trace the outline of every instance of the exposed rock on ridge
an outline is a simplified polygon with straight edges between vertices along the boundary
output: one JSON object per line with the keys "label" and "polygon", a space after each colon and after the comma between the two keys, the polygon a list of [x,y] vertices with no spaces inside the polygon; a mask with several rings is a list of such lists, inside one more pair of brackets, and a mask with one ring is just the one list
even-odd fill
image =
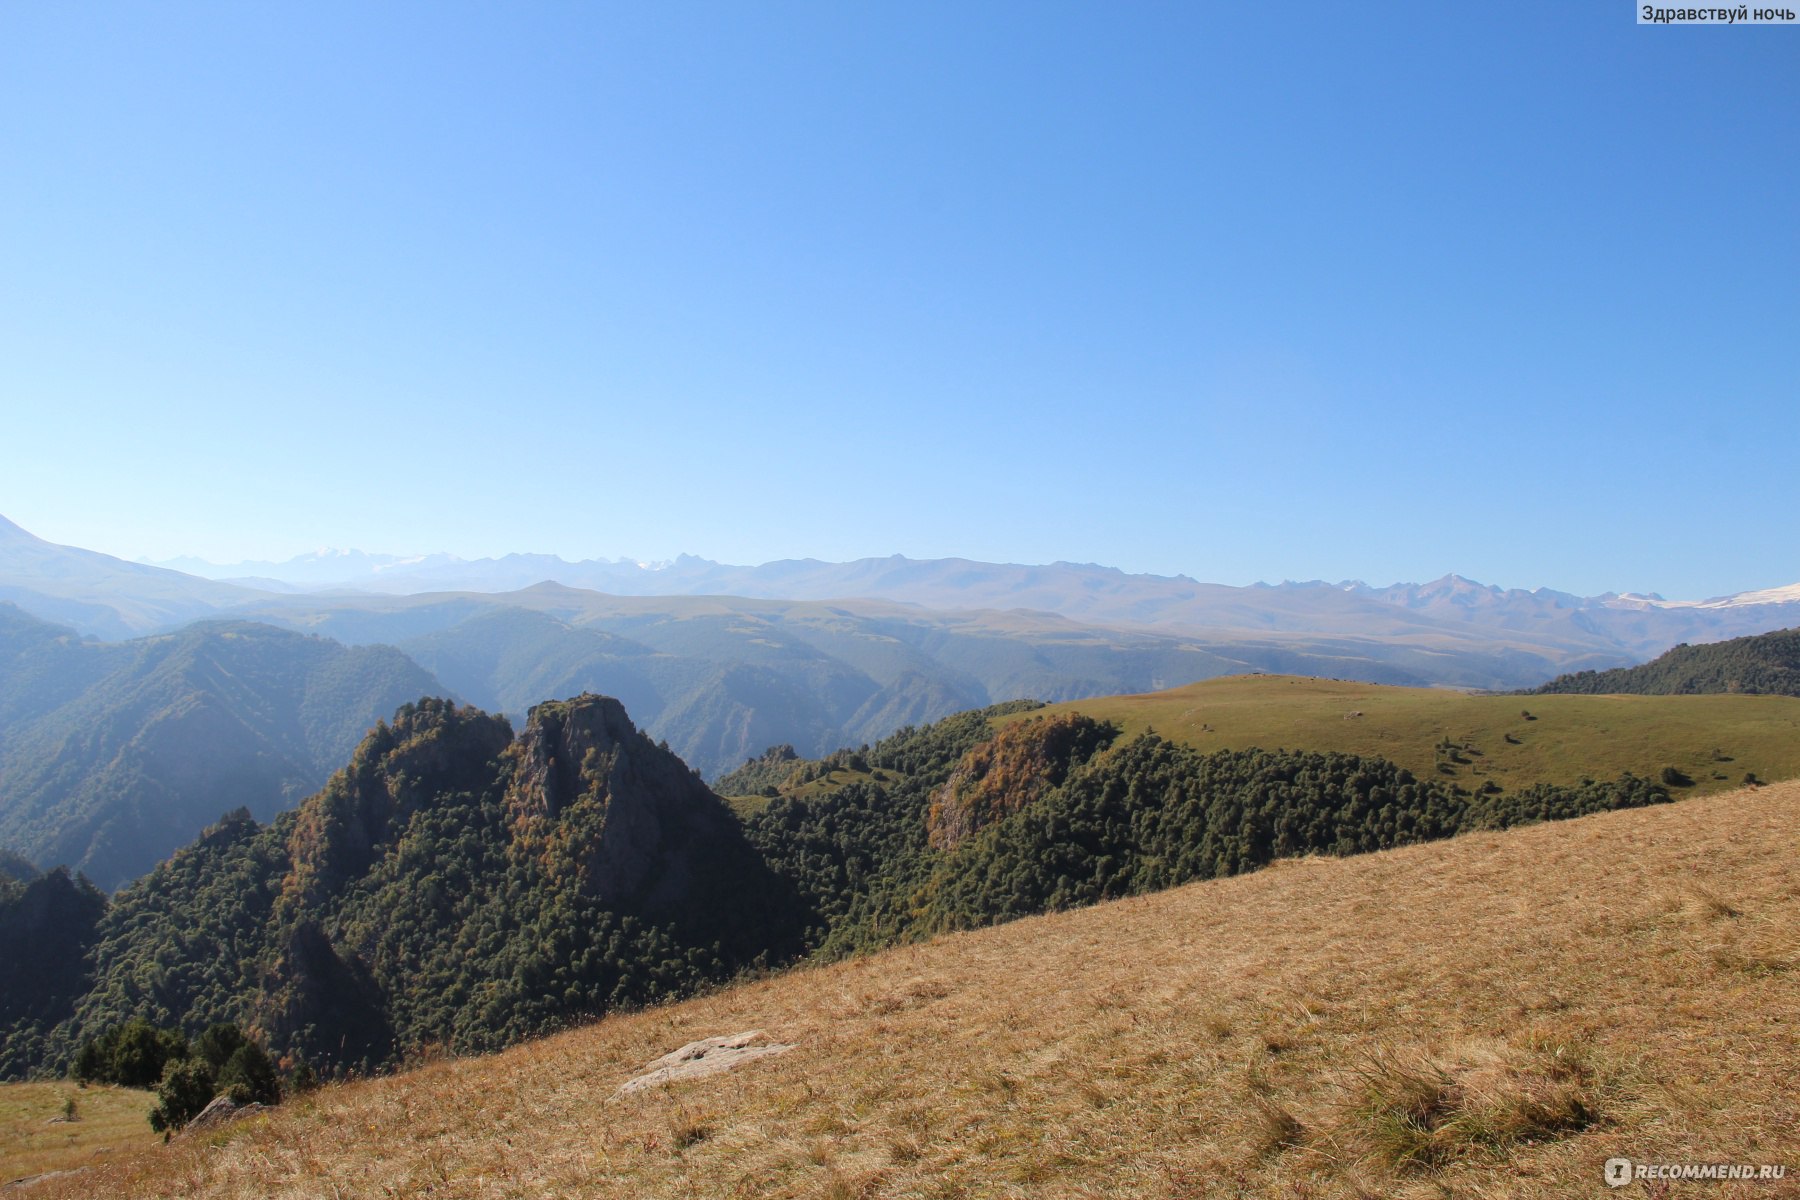
{"label": "exposed rock on ridge", "polygon": [[933,793],[927,818],[929,843],[938,850],[952,850],[981,829],[1021,809],[1064,781],[1070,769],[1083,763],[1117,739],[1118,728],[1076,713],[1049,718],[1033,718],[1005,727],[992,738],[973,747],[963,757],[942,787]]}
{"label": "exposed rock on ridge", "polygon": [[698,883],[694,852],[704,857],[743,841],[735,821],[720,801],[681,760],[636,729],[618,700],[586,693],[572,701],[545,703],[532,709],[526,730],[510,751],[514,773],[506,798],[521,843],[570,841],[585,892],[611,905],[625,905],[657,917],[688,901]]}

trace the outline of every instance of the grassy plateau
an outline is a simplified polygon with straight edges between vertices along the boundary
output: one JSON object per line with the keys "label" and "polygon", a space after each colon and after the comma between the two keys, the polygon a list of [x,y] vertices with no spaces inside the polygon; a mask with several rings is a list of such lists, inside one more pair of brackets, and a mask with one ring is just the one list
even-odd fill
{"label": "grassy plateau", "polygon": [[1490,780],[1507,792],[1538,783],[1574,784],[1585,776],[1606,781],[1627,770],[1654,779],[1671,765],[1694,782],[1678,794],[1701,795],[1739,787],[1748,773],[1763,781],[1800,777],[1800,699],[1778,696],[1722,695],[1665,696],[1491,695],[1288,676],[1250,675],[1223,677],[1161,692],[1075,701],[1052,706],[1032,716],[1072,711],[1119,723],[1128,738],[1152,727],[1161,735],[1205,749],[1282,748],[1378,755],[1425,777],[1444,777],[1477,787]]}

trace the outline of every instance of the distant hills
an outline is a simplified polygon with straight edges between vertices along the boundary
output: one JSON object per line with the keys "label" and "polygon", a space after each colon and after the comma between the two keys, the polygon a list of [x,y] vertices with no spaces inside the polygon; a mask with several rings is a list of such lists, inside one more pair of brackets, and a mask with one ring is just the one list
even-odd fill
{"label": "distant hills", "polygon": [[207,621],[169,634],[116,643],[92,642],[0,602],[0,845],[37,864],[73,866],[110,889],[148,870],[223,812],[244,806],[265,820],[320,787],[370,726],[403,703],[444,689],[429,673],[391,647],[357,647],[251,623]]}
{"label": "distant hills", "polygon": [[1548,589],[1500,589],[1450,574],[1429,583],[1375,587],[1359,582],[1312,582],[1236,587],[1066,562],[1034,566],[955,559],[916,560],[895,556],[834,563],[805,559],[735,567],[688,555],[661,564],[622,559],[569,561],[553,555],[519,554],[470,561],[447,555],[376,556],[354,551],[324,551],[280,563],[262,562],[218,566],[187,558],[163,564],[208,575],[310,590],[337,588],[396,594],[438,591],[508,592],[546,581],[621,596],[724,596],[792,600],[881,599],[939,610],[1020,609],[1053,613],[1081,623],[1172,630],[1219,639],[1253,634],[1301,634],[1374,640],[1449,638],[1452,653],[1473,633],[1492,644],[1526,647],[1567,657],[1588,653],[1638,661],[1681,641],[1714,640],[1800,623],[1800,584],[1701,601],[1670,601],[1654,596],[1609,593],[1587,598]]}
{"label": "distant hills", "polygon": [[99,636],[117,639],[215,614],[258,597],[254,591],[153,566],[129,562],[96,552],[45,542],[0,516],[0,601],[8,601],[37,616]]}
{"label": "distant hills", "polygon": [[[1559,673],[1631,665],[1681,642],[1711,641],[1800,624],[1800,585],[1693,602],[1638,595],[1576,596],[1547,589],[1500,589],[1451,575],[1427,584],[1297,583],[1235,587],[1067,562],[1036,566],[945,559],[869,558],[840,564],[796,559],[740,567],[689,556],[655,564],[523,554],[471,561],[440,554],[401,557],[332,550],[291,560],[214,566],[194,559],[171,560],[192,571],[236,579],[229,582],[46,543],[0,521],[0,594],[32,613],[105,638],[162,629],[205,614],[283,621],[287,612],[342,614],[347,628],[359,613],[393,614],[395,600],[439,611],[456,597],[512,596],[549,582],[567,591],[658,601],[705,597],[847,606],[852,600],[908,605],[938,613],[983,614],[988,628],[1002,628],[1020,612],[1059,617],[1085,629],[1172,638],[1247,668],[1315,673],[1400,683],[1505,689],[1534,686]],[[445,629],[442,621],[423,621],[416,634]],[[392,620],[379,622],[392,641]]]}
{"label": "distant hills", "polygon": [[1564,674],[1534,690],[1538,694],[1591,694],[1681,695],[1731,693],[1800,697],[1800,629],[1791,629],[1704,645],[1675,647],[1649,663],[1629,668]]}
{"label": "distant hills", "polygon": [[[518,717],[539,700],[595,691],[620,697],[649,731],[710,778],[773,744],[789,741],[809,756],[877,739],[904,725],[929,722],[959,711],[1017,697],[1056,699],[1165,686],[1271,665],[1291,653],[1253,645],[1216,653],[1194,639],[1084,626],[1042,613],[935,613],[908,606],[860,600],[835,604],[701,597],[627,598],[544,585],[511,594],[388,597],[379,605],[345,607],[334,598],[293,598],[254,609],[258,619],[354,643],[385,642],[404,650],[462,699]],[[1408,677],[1403,668],[1366,664],[1386,675]]]}

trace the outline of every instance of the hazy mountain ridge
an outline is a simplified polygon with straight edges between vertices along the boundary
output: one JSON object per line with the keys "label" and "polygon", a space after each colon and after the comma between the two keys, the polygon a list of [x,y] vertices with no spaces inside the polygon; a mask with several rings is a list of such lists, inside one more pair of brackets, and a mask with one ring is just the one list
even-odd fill
{"label": "hazy mountain ridge", "polygon": [[[7,524],[0,533],[0,589],[12,588],[28,611],[62,614],[84,632],[117,637],[122,629],[178,627],[192,612],[259,621],[360,646],[397,645],[458,697],[519,719],[535,703],[591,691],[620,696],[644,728],[712,778],[779,742],[813,757],[973,707],[1021,697],[1054,701],[1157,690],[1224,674],[1266,671],[1409,685],[1508,690],[1533,687],[1561,673],[1628,666],[1681,641],[1693,643],[1800,623],[1800,607],[1783,588],[1705,604],[1490,587],[1453,575],[1418,585],[1298,582],[1238,588],[1070,562],[1039,566],[887,557],[839,563],[795,559],[742,568],[689,556],[658,564],[519,555],[467,563],[447,555],[388,556],[349,551],[303,556],[289,564],[247,563],[215,570],[288,573],[253,591],[50,544]],[[36,706],[89,685],[65,666],[33,683]],[[32,713],[0,699],[0,748]],[[408,588],[452,584],[472,589],[403,594]],[[362,590],[320,590],[342,576]],[[484,589],[524,581],[530,584],[504,593]]]}
{"label": "hazy mountain ridge", "polygon": [[224,811],[244,806],[265,819],[319,787],[368,727],[403,703],[443,689],[428,673],[391,647],[352,647],[263,625],[206,621],[169,634],[116,643],[89,641],[0,604],[0,843],[36,862],[71,865],[111,888],[149,869]]}
{"label": "hazy mountain ridge", "polygon": [[[628,559],[568,561],[554,555],[516,555],[469,561],[442,554],[407,558],[337,552],[289,561],[207,567],[220,575],[257,573],[295,585],[348,587],[397,594],[425,591],[511,591],[544,581],[623,596],[725,595],[788,600],[885,599],[937,609],[1033,609],[1089,623],[1215,633],[1222,630],[1335,634],[1392,638],[1477,626],[1488,632],[1526,633],[1553,640],[1562,648],[1642,659],[1680,641],[1728,638],[1800,621],[1800,584],[1698,601],[1613,593],[1584,597],[1551,589],[1502,589],[1451,574],[1430,582],[1372,586],[1359,581],[1258,584],[1245,587],[1203,583],[1187,576],[1133,574],[1100,565],[1062,562],[1038,566],[951,559],[866,558],[838,564],[805,558],[738,567],[685,554],[668,563],[642,564]],[[332,564],[358,564],[330,578]]]}
{"label": "hazy mountain ridge", "polygon": [[[301,556],[285,564],[261,562],[214,566],[190,558],[171,562],[264,586],[256,590],[48,544],[7,523],[0,535],[0,591],[31,612],[106,636],[167,626],[204,612],[254,614],[285,597],[305,603],[331,595],[339,608],[383,611],[386,600],[428,593],[507,594],[547,583],[621,598],[726,596],[797,602],[887,601],[941,611],[1036,611],[1090,626],[1170,634],[1233,646],[1261,638],[1347,641],[1329,656],[1404,664],[1405,681],[1505,687],[1528,686],[1561,671],[1619,666],[1648,658],[1675,644],[1741,636],[1800,623],[1800,584],[1693,602],[1612,593],[1586,598],[1548,589],[1502,589],[1450,575],[1426,584],[1298,583],[1236,587],[1065,562],[1037,566],[895,556],[834,563],[805,559],[736,567],[685,554],[665,564],[599,559],[570,562],[556,555],[523,554],[469,561],[442,554],[399,556],[337,551]],[[1469,667],[1466,658],[1497,653],[1536,655],[1536,678]]]}
{"label": "hazy mountain ridge", "polygon": [[151,629],[216,614],[257,597],[252,590],[146,564],[133,563],[96,552],[45,542],[0,516],[0,601],[9,601],[42,618],[110,638],[122,638]]}
{"label": "hazy mountain ridge", "polygon": [[1139,690],[1257,668],[1271,655],[1226,657],[1185,638],[1093,629],[1041,614],[936,614],[908,606],[871,602],[826,604],[722,598],[623,599],[551,585],[509,594],[385,598],[377,609],[295,598],[257,608],[259,619],[344,640],[395,644],[469,701],[517,716],[539,700],[596,691],[621,697],[645,728],[710,777],[779,742],[792,742],[810,755],[879,738],[906,724],[926,723],[959,711],[1018,696],[1060,699],[1120,690]]}
{"label": "hazy mountain ridge", "polygon": [[1622,656],[1556,651],[1522,637],[1503,642],[1466,629],[1406,642],[1277,632],[1188,635],[1142,628],[1104,628],[1033,610],[942,612],[885,601],[800,602],[724,597],[618,597],[547,584],[504,595],[448,594],[408,597],[277,597],[246,612],[260,620],[351,642],[382,642],[402,647],[464,699],[517,716],[536,699],[593,690],[626,697],[645,727],[711,778],[781,741],[813,756],[972,707],[1018,698],[1056,701],[1165,688],[1223,675],[1258,671],[1342,677],[1413,686],[1447,683],[1474,688],[1537,683],[1567,661],[1584,666],[1614,666]]}

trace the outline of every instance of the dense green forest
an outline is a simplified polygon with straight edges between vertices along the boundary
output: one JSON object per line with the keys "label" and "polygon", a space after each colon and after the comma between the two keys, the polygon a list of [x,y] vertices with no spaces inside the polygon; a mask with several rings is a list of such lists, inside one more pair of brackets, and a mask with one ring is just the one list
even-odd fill
{"label": "dense green forest", "polygon": [[1623,694],[1660,695],[1732,693],[1800,696],[1800,628],[1700,645],[1678,645],[1652,661],[1638,666],[1601,671],[1584,671],[1563,675],[1534,690],[1533,694]]}
{"label": "dense green forest", "polygon": [[[1026,702],[959,716],[923,729],[902,731],[862,756],[892,782],[858,779],[818,795],[781,795],[745,820],[749,836],[779,873],[793,880],[811,910],[810,943],[830,957],[930,935],[1246,871],[1291,854],[1355,854],[1452,835],[1670,800],[1665,786],[1632,776],[1568,787],[1541,785],[1516,793],[1470,793],[1452,782],[1419,778],[1385,760],[1336,753],[1248,750],[1203,752],[1149,733],[1106,750],[1115,729],[1046,718],[1020,722],[993,736],[987,718],[1038,706]],[[1015,766],[1036,756],[1040,770],[1019,772]]]}
{"label": "dense green forest", "polygon": [[680,760],[637,730],[616,700],[587,696],[538,706],[517,738],[506,719],[438,699],[409,704],[370,733],[320,793],[266,825],[239,809],[111,901],[66,870],[0,885],[0,953],[46,967],[0,978],[0,1075],[63,1070],[80,1049],[135,1019],[191,1038],[222,1023],[246,1030],[288,1070],[378,1069],[429,1046],[487,1051],[591,1015],[671,997],[809,954],[830,957],[958,929],[1254,869],[1289,854],[1351,854],[1485,829],[1668,800],[1664,786],[1635,778],[1507,793],[1414,776],[1384,759],[1275,749],[1206,752],[1147,733],[1124,741],[1115,726],[1079,715],[1027,716],[995,732],[992,719],[1043,707],[1026,701],[965,713],[818,761],[778,746],[731,780],[767,800],[740,819]]}
{"label": "dense green forest", "polygon": [[43,1044],[70,1020],[73,1000],[88,984],[88,957],[106,904],[105,897],[88,882],[60,868],[26,882],[0,880],[0,963],[6,964],[0,984],[0,1078],[14,1078],[41,1064]]}
{"label": "dense green forest", "polygon": [[21,855],[0,847],[0,885],[8,881],[22,883],[26,883],[38,877],[41,873],[32,863]]}

